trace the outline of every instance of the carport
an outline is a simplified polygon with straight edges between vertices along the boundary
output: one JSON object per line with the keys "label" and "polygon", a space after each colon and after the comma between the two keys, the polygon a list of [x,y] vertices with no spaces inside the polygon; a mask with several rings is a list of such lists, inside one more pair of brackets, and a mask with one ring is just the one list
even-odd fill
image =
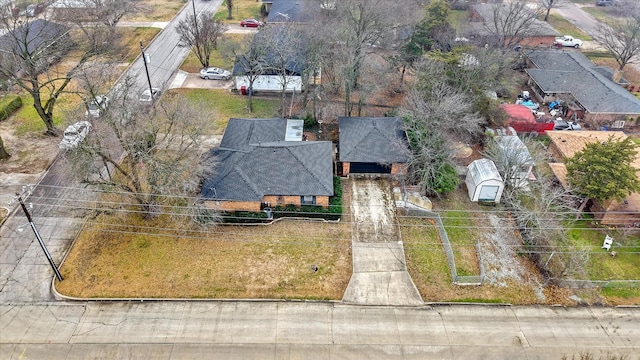
{"label": "carport", "polygon": [[356,162],[352,162],[350,166],[350,173],[368,173],[387,174],[391,174],[391,166],[375,163]]}

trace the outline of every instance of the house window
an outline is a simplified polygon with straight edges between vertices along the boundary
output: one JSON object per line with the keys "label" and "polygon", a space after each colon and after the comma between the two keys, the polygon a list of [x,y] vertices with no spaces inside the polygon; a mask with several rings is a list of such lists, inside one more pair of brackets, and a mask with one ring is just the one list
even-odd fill
{"label": "house window", "polygon": [[316,203],[316,196],[301,196],[301,204],[304,205],[315,205]]}
{"label": "house window", "polygon": [[278,195],[276,200],[277,204],[283,204],[284,202],[284,196],[280,195]]}

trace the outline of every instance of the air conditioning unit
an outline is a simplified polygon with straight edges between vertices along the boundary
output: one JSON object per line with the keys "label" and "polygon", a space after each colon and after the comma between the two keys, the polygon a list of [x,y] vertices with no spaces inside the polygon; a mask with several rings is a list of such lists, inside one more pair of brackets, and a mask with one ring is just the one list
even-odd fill
{"label": "air conditioning unit", "polygon": [[625,122],[624,120],[618,120],[613,122],[612,128],[616,129],[620,129],[624,128]]}

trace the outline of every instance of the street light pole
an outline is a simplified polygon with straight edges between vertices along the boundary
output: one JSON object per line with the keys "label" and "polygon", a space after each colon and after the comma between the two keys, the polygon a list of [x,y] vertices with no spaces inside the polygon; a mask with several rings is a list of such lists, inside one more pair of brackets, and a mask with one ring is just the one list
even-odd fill
{"label": "street light pole", "polygon": [[58,269],[55,263],[47,249],[35,225],[27,208],[24,203],[20,194],[16,194],[18,200],[36,237],[41,247],[44,252],[46,257],[56,276],[59,281],[63,281],[63,278]]}
{"label": "street light pole", "polygon": [[151,99],[152,103],[154,98],[153,95],[153,91],[150,77],[147,63],[147,59],[146,54],[145,54],[142,40],[140,40],[140,44],[141,52],[143,60],[146,73],[146,75],[150,92]]}

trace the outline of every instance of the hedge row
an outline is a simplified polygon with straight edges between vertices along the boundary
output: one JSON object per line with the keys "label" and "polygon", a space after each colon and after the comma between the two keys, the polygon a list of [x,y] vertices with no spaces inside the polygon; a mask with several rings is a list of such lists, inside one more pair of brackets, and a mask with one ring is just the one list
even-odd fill
{"label": "hedge row", "polygon": [[6,119],[22,106],[22,99],[18,96],[11,97],[5,98],[0,101],[0,122]]}

